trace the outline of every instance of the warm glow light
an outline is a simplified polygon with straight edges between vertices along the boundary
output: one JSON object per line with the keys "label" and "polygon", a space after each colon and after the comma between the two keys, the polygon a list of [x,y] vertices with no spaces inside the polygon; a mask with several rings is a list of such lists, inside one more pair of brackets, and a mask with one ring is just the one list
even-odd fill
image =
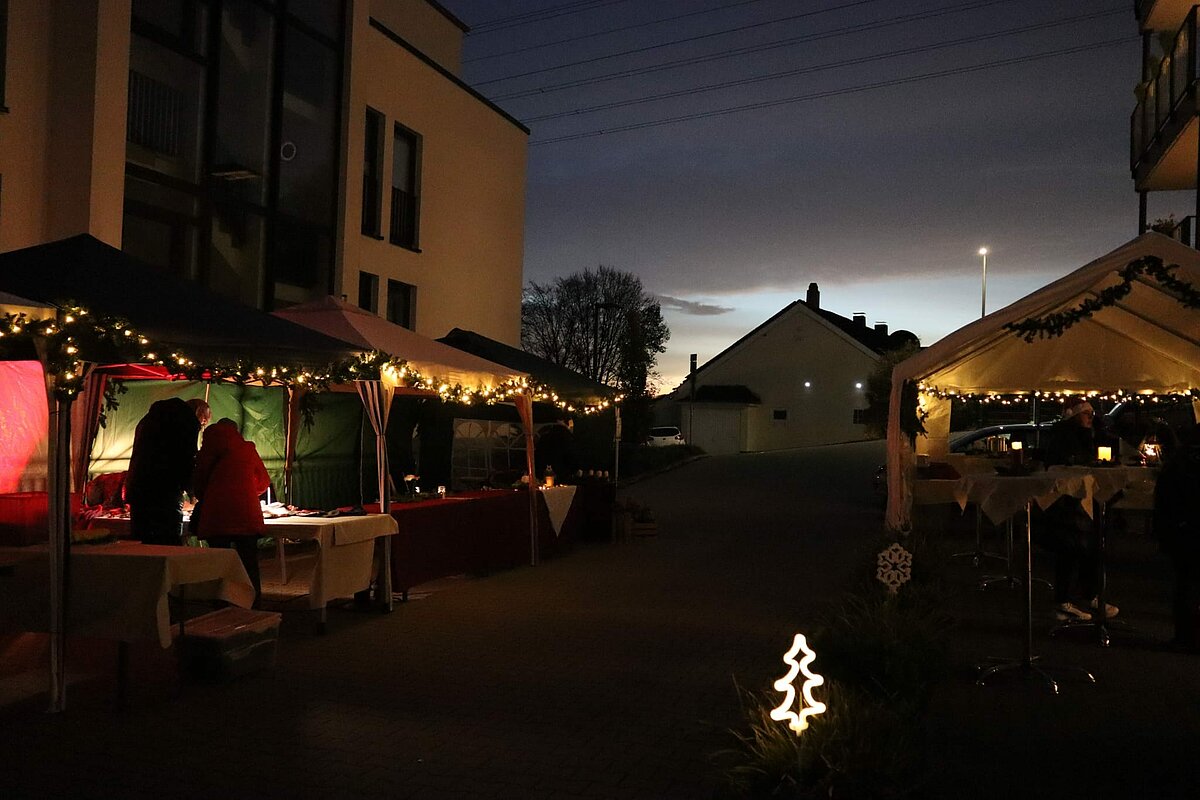
{"label": "warm glow light", "polygon": [[1109,446],[1099,446],[1097,449],[1097,457],[1099,461],[1106,462],[1112,461],[1112,448]]}
{"label": "warm glow light", "polygon": [[1019,451],[1023,449],[1023,442],[1019,441],[1013,441],[1010,443],[1010,447],[1012,450]]}
{"label": "warm glow light", "polygon": [[987,255],[989,251],[986,247],[980,247],[978,253],[979,255],[983,256]]}
{"label": "warm glow light", "polygon": [[[808,727],[807,717],[823,713],[827,709],[826,705],[815,700],[812,695],[812,689],[825,683],[823,676],[809,671],[808,667],[815,659],[815,652],[808,647],[804,635],[796,633],[791,649],[783,656],[783,661],[790,667],[788,673],[773,684],[777,691],[783,692],[785,696],[781,704],[770,712],[770,717],[777,721],[788,721],[789,728],[798,735]],[[805,680],[801,688],[803,705],[798,714],[790,709],[796,702],[795,679],[800,672],[804,674]],[[798,663],[795,658],[803,650],[804,658]]]}

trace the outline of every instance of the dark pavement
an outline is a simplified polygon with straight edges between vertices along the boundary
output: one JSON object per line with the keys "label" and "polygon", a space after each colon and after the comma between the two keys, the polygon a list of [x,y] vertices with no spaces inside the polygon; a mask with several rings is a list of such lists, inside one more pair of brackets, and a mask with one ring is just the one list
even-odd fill
{"label": "dark pavement", "polygon": [[[846,590],[880,531],[881,515],[868,485],[882,442],[705,459],[635,484],[621,493],[653,507],[660,522],[659,535],[622,544],[584,546],[535,568],[438,582],[390,615],[333,609],[327,635],[315,636],[304,617],[286,617],[276,669],[220,686],[185,684],[177,697],[163,667],[170,657],[148,651],[137,652],[130,709],[113,713],[110,676],[71,687],[68,712],[53,717],[28,708],[1,710],[0,795],[93,797],[710,798],[721,784],[710,755],[731,743],[727,731],[742,720],[736,685],[761,692],[783,673],[782,654],[821,603]],[[1198,660],[1134,644],[1103,649],[1080,638],[1048,640],[1048,595],[1036,595],[1035,647],[1049,659],[1094,670],[1098,686],[1064,683],[1060,697],[1020,680],[976,687],[970,666],[987,655],[1019,655],[1022,641],[1018,592],[973,590],[977,570],[962,562],[950,565],[947,607],[961,619],[954,641],[955,676],[937,688],[926,724],[936,763],[923,797],[1195,797],[1192,758],[1200,741]],[[1168,634],[1163,565],[1145,536],[1114,535],[1113,596],[1127,618],[1156,639]],[[965,527],[952,518],[943,535],[953,550],[969,543]]]}

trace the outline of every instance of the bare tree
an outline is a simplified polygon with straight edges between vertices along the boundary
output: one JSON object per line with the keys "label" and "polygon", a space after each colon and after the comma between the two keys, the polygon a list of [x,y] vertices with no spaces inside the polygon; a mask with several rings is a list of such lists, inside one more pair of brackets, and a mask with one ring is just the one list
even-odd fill
{"label": "bare tree", "polygon": [[527,351],[633,395],[646,394],[648,381],[654,377],[657,354],[664,352],[670,331],[663,320],[658,300],[646,293],[637,275],[600,265],[595,271],[588,269],[543,285],[532,281],[524,291],[522,306],[522,345]]}

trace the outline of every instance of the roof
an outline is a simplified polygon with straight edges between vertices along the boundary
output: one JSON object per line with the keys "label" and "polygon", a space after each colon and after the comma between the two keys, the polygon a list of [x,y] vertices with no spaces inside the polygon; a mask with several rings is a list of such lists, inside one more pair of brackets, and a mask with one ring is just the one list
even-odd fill
{"label": "roof", "polygon": [[[696,369],[697,379],[704,370],[729,356],[747,342],[792,313],[805,313],[810,314],[864,352],[877,356],[883,352],[904,345],[907,336],[916,341],[916,336],[906,331],[897,331],[890,335],[880,333],[869,327],[857,324],[852,320],[833,312],[818,308],[814,309],[803,300],[795,300]],[[688,385],[690,376],[673,389],[671,395]]]}
{"label": "roof", "polygon": [[377,350],[405,360],[424,375],[467,387],[494,386],[527,377],[525,372],[496,363],[419,334],[335,297],[327,296],[320,299],[273,312],[276,316],[354,344],[365,350]]}
{"label": "roof", "polygon": [[319,367],[353,354],[358,347],[232,301],[201,286],[144,264],[86,233],[69,238],[0,254],[0,291],[32,302],[62,307],[77,305],[97,314],[121,317],[150,341],[180,348],[193,358],[252,359]]}
{"label": "roof", "polygon": [[594,381],[574,371],[527,352],[468,330],[456,328],[436,341],[529,374],[534,380],[550,387],[561,397],[577,402],[596,403],[613,397],[619,393],[616,389]]}

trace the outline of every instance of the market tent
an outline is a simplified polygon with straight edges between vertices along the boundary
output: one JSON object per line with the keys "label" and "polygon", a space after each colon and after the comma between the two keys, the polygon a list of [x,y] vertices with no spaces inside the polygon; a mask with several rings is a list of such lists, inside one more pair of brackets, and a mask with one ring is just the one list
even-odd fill
{"label": "market tent", "polygon": [[183,348],[193,359],[242,357],[321,367],[355,352],[356,346],[248,307],[158,269],[144,265],[119,250],[85,233],[70,238],[0,254],[0,290],[31,301],[58,306],[78,305],[96,313],[122,317],[150,341]]}
{"label": "market tent", "polygon": [[421,335],[332,296],[273,312],[275,316],[354,344],[364,350],[377,350],[405,360],[423,375],[435,377],[452,385],[457,384],[471,388],[486,386],[490,388],[529,377],[527,372],[487,360]]}
{"label": "market tent", "polygon": [[535,381],[550,387],[562,398],[581,404],[599,404],[607,400],[612,400],[618,393],[616,389],[590,379],[574,371],[550,362],[535,355],[468,330],[456,328],[445,336],[436,340],[457,349],[526,373]]}
{"label": "market tent", "polygon": [[[177,347],[195,361],[212,359],[235,361],[250,358],[267,364],[324,365],[355,353],[354,346],[236,303],[200,287],[140,263],[115,248],[87,234],[0,254],[0,291],[7,295],[5,313],[24,312],[32,318],[43,319],[75,305],[99,316],[123,317],[136,331],[162,349]],[[67,565],[70,551],[71,419],[71,393],[59,390],[61,382],[74,382],[78,375],[47,374],[46,391],[48,409],[47,488],[49,511],[51,674],[51,711],[61,711],[65,706],[64,611]],[[85,385],[79,407],[85,417],[99,411],[102,379],[93,373]],[[32,354],[5,346],[5,359],[27,360]],[[74,450],[82,455],[88,448],[75,436]],[[49,362],[46,352],[34,356],[45,366]]]}
{"label": "market tent", "polygon": [[1200,386],[1200,308],[1186,306],[1177,294],[1146,272],[1133,277],[1129,294],[1065,329],[1061,335],[1025,341],[1005,325],[1069,311],[1125,282],[1120,271],[1141,258],[1159,259],[1164,266],[1176,265],[1172,276],[1200,290],[1200,252],[1154,231],[1143,235],[1008,306],[963,327],[893,368],[888,425],[888,527],[902,531],[911,523],[913,451],[900,426],[901,396],[905,382],[921,384],[930,391],[921,396],[928,436],[917,440],[918,448],[934,457],[946,454],[949,431],[949,395],[1128,391],[1146,393],[1182,393]]}

